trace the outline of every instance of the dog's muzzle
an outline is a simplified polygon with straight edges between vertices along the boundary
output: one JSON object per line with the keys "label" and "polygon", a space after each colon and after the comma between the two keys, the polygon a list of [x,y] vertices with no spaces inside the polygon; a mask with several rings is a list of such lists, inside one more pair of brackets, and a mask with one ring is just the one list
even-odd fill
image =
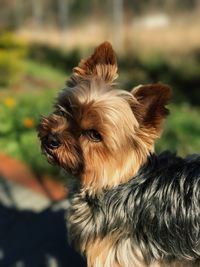
{"label": "dog's muzzle", "polygon": [[42,141],[42,142],[47,149],[49,149],[53,150],[58,148],[61,144],[61,143],[58,137],[54,134],[50,134],[46,136]]}

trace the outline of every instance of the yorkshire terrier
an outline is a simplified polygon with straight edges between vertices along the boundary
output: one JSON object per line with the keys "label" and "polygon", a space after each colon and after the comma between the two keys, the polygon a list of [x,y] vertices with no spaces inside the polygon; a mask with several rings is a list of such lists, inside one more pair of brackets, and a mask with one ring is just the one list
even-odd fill
{"label": "yorkshire terrier", "polygon": [[161,135],[162,123],[168,112],[166,106],[171,97],[171,91],[168,86],[161,84],[140,85],[130,92],[116,88],[115,80],[118,76],[116,57],[112,47],[109,43],[105,42],[96,48],[95,52],[87,60],[81,60],[78,66],[73,69],[72,75],[63,91],[59,94],[52,114],[48,118],[42,117],[39,127],[39,136],[42,148],[50,162],[58,164],[75,177],[80,184],[72,199],[68,220],[71,241],[86,258],[88,267],[200,267],[200,156],[191,156],[184,159],[169,152],[165,152],[159,155],[154,154],[154,148],[155,140]]}

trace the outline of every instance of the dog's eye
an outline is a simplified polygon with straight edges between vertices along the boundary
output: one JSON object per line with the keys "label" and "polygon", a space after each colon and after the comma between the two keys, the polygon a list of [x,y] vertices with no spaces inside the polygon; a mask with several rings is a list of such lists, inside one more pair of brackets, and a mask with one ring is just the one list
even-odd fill
{"label": "dog's eye", "polygon": [[89,140],[94,142],[98,142],[102,141],[102,136],[95,130],[93,129],[89,129],[91,130],[87,130],[82,133],[86,136],[87,136]]}

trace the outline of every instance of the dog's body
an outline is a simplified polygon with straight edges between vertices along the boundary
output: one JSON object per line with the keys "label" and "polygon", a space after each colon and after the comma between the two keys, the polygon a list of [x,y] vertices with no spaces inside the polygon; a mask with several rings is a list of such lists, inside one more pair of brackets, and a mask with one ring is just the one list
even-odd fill
{"label": "dog's body", "polygon": [[106,42],[99,46],[91,57],[86,60],[82,60],[74,70],[65,90],[58,97],[53,114],[48,117],[42,119],[39,128],[39,136],[41,140],[43,150],[51,163],[56,163],[78,178],[81,187],[79,193],[75,194],[68,220],[70,234],[72,242],[87,258],[88,267],[200,267],[200,158],[196,156],[184,160],[169,154],[165,154],[158,157],[153,154],[155,140],[161,135],[161,125],[168,112],[166,107],[171,95],[170,89],[166,85],[156,84],[139,86],[130,92],[117,89],[113,82],[117,77],[117,66],[115,54],[110,44]]}
{"label": "dog's body", "polygon": [[[73,201],[71,209],[70,224],[71,240],[73,244],[83,251],[87,251],[87,258],[89,262],[89,266],[124,266],[128,267],[157,266],[200,266],[200,156],[192,156],[185,159],[179,158],[173,154],[168,153],[164,153],[158,156],[154,154],[150,156],[147,163],[139,170],[138,174],[126,183],[120,185],[112,189],[104,191],[98,194],[90,196],[87,192],[83,191],[76,195]],[[101,265],[98,263],[104,261]]]}

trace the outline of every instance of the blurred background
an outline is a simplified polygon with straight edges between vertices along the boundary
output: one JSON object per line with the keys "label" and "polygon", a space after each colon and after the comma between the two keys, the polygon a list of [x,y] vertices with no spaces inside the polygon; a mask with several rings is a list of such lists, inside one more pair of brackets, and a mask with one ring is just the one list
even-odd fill
{"label": "blurred background", "polygon": [[[55,204],[63,202],[67,194],[63,186],[69,178],[54,166],[50,166],[41,154],[36,129],[41,114],[46,115],[51,111],[53,100],[69,76],[73,67],[77,65],[80,59],[89,55],[97,45],[106,40],[112,43],[118,55],[119,73],[119,87],[128,90],[139,84],[144,83],[162,82],[170,85],[174,93],[173,101],[170,105],[171,114],[164,125],[164,132],[162,138],[156,143],[156,150],[159,152],[165,149],[176,151],[183,156],[187,154],[200,152],[200,19],[200,0],[192,0],[90,0],[0,0],[0,177],[0,202],[3,206],[22,211],[31,210],[37,213],[41,212]],[[5,258],[0,241],[0,261]],[[15,266],[9,263],[0,266]],[[16,259],[13,264],[19,264]],[[18,266],[33,266],[29,265],[15,265]]]}

